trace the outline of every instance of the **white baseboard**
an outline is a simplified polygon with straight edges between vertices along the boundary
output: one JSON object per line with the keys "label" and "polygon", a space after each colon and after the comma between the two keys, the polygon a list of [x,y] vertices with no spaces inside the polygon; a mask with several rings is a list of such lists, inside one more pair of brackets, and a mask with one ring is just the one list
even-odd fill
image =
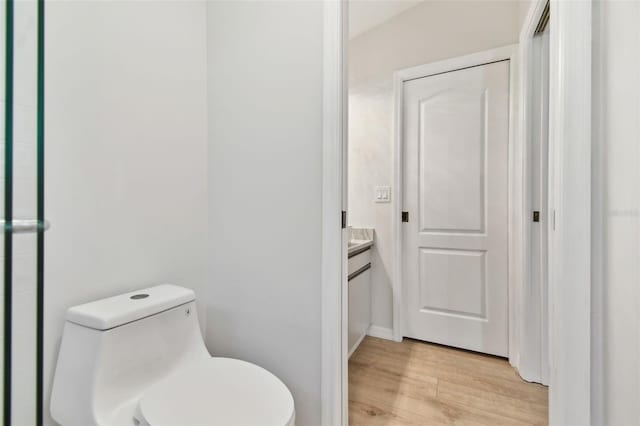
{"label": "white baseboard", "polygon": [[350,350],[348,354],[348,358],[350,358],[357,349],[362,342],[365,337],[366,337],[367,333],[363,333],[362,335],[353,346]]}
{"label": "white baseboard", "polygon": [[367,335],[388,340],[394,340],[393,335],[393,329],[389,328],[378,326],[372,324],[369,328],[367,334]]}

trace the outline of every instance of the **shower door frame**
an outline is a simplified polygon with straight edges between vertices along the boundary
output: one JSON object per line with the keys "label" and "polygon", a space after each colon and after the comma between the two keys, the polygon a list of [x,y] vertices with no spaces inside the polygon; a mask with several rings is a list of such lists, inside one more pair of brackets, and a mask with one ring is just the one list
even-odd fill
{"label": "shower door frame", "polygon": [[44,200],[44,39],[45,5],[44,0],[34,0],[37,6],[36,35],[37,46],[36,51],[37,82],[36,101],[36,187],[36,220],[22,220],[13,217],[13,206],[14,184],[13,180],[14,134],[13,130],[14,108],[14,36],[15,0],[6,0],[5,5],[5,108],[4,112],[5,124],[4,134],[5,138],[4,155],[4,203],[3,239],[4,249],[3,268],[4,290],[3,307],[4,323],[3,362],[4,366],[3,387],[3,424],[12,424],[12,391],[13,377],[12,373],[13,345],[13,234],[20,232],[33,232],[37,234],[36,245],[36,363],[35,405],[36,409],[35,417],[37,425],[42,425],[44,412],[43,363],[44,321],[44,233],[47,228],[45,219]]}

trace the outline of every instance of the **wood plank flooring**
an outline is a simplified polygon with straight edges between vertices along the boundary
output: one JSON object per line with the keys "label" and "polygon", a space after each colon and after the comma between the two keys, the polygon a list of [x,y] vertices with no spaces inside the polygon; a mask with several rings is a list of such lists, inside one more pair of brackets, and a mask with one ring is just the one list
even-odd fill
{"label": "wood plank flooring", "polygon": [[349,422],[351,426],[364,425],[542,425],[548,424],[548,404],[547,387],[523,381],[505,359],[408,339],[399,343],[367,336],[349,361]]}

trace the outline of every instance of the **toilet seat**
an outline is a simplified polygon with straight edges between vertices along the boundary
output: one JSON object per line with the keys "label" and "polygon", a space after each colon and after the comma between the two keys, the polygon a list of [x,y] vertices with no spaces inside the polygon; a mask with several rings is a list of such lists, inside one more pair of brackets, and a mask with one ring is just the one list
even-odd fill
{"label": "toilet seat", "polygon": [[136,416],[140,425],[163,426],[205,426],[293,426],[295,413],[292,395],[284,384],[270,372],[256,365],[241,360],[214,357],[175,372],[147,390],[139,401]]}

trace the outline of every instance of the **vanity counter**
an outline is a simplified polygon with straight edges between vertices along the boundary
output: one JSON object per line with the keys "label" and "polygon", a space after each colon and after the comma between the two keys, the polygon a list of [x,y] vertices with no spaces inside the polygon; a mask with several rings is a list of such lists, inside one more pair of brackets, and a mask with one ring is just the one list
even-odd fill
{"label": "vanity counter", "polygon": [[364,251],[374,245],[374,230],[370,228],[354,228],[350,227],[350,233],[348,245],[348,251],[349,257],[353,256]]}

